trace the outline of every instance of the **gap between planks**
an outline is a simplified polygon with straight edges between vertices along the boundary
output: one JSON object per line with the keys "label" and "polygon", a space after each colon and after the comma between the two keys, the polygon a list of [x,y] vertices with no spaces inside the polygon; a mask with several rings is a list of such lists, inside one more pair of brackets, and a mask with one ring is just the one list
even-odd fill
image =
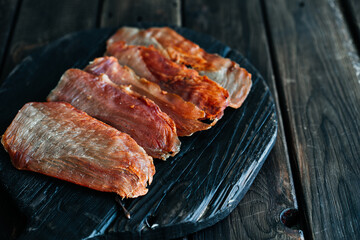
{"label": "gap between planks", "polygon": [[311,239],[311,227],[307,218],[306,212],[308,211],[306,206],[304,194],[301,186],[301,182],[300,173],[296,163],[298,161],[294,147],[295,146],[289,142],[294,138],[291,133],[290,122],[289,116],[287,113],[286,104],[285,106],[286,99],[284,94],[284,90],[280,83],[280,74],[278,66],[279,64],[277,60],[276,53],[273,42],[272,35],[269,23],[269,19],[265,4],[265,0],[260,0],[261,9],[265,27],[266,39],[268,43],[271,62],[275,80],[275,86],[278,93],[279,101],[279,106],[281,111],[283,122],[285,137],[285,141],[288,150],[291,170],[293,178],[295,193],[298,205],[298,210],[300,214],[300,218],[299,222],[301,225],[301,229],[303,232],[305,239]]}
{"label": "gap between planks", "polygon": [[[340,8],[340,10],[344,18],[349,32],[353,40],[353,44],[354,44],[357,50],[358,55],[360,56],[360,26],[357,25],[356,13],[356,12],[353,11],[357,9],[353,9],[351,5],[350,0],[338,0]],[[360,13],[357,13],[358,14],[360,15]]]}

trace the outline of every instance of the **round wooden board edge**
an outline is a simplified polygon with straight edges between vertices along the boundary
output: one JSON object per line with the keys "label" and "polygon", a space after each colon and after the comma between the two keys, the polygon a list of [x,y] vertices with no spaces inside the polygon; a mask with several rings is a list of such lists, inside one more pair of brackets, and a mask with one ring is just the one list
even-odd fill
{"label": "round wooden board edge", "polygon": [[[195,227],[194,222],[185,223],[169,226],[163,226],[160,228],[145,232],[146,233],[138,232],[106,232],[106,229],[102,234],[89,237],[92,239],[110,239],[122,237],[141,238],[143,237],[156,239],[157,237],[174,238],[181,237],[203,229],[213,225],[227,217],[237,206],[249,189],[275,143],[277,132],[277,124],[276,111],[274,110],[272,118],[274,118],[274,127],[271,140],[268,142],[266,150],[259,159],[259,167],[251,175],[247,183],[239,196],[232,206],[232,207],[218,213],[207,220],[208,221],[197,222]],[[67,38],[82,34],[85,32],[97,31],[101,34],[107,34],[110,32],[115,32],[116,28],[103,28],[101,29],[95,29],[85,30],[68,34],[49,44],[50,45]],[[244,59],[247,60],[241,54],[225,45],[211,36],[202,33],[196,32],[190,29],[182,27],[173,26],[169,25],[176,30],[182,29],[184,31],[190,31],[195,35],[200,35],[209,39],[233,51]],[[22,62],[17,65],[5,80],[0,88],[1,89],[10,87],[17,83],[11,82],[11,75],[16,73],[17,69],[26,61],[26,57]],[[270,95],[269,98],[272,103],[275,104],[274,100],[266,83],[259,72],[252,65],[249,61],[246,61],[249,66],[245,66],[245,68],[250,67],[253,73],[256,73]],[[48,46],[48,45],[35,50],[29,57],[36,58],[38,53]],[[152,24],[143,24],[139,25],[133,25],[137,27],[164,26],[166,25]],[[175,231],[178,234],[174,234]]]}

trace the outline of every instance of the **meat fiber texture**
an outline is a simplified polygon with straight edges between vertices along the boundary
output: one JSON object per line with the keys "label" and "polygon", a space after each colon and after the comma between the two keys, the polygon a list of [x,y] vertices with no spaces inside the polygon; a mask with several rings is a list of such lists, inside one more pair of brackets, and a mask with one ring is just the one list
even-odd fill
{"label": "meat fiber texture", "polygon": [[146,185],[151,183],[155,170],[152,158],[127,134],[123,133],[108,125],[91,117],[67,103],[56,102],[40,103],[32,102],[26,104],[18,113],[4,134],[1,141],[5,149],[9,153],[12,163],[17,169],[37,172],[97,190],[107,192],[114,192],[125,198],[134,198],[146,194],[148,190]]}
{"label": "meat fiber texture", "polygon": [[229,105],[229,95],[228,91],[215,82],[204,76],[200,76],[198,72],[176,63],[167,58],[159,51],[152,46],[148,47],[140,46],[128,46],[124,41],[119,41],[108,45],[106,55],[116,57],[120,64],[129,66],[137,75],[157,84],[164,90],[178,95],[185,100],[193,103],[205,112],[205,118],[216,121],[222,117],[224,109]]}
{"label": "meat fiber texture", "polygon": [[230,102],[229,107],[238,108],[242,105],[250,90],[252,84],[251,79],[251,74],[234,62],[227,58],[224,58],[216,54],[210,54],[205,51],[196,44],[185,38],[172,29],[167,27],[156,28],[151,28],[144,30],[131,27],[123,27],[118,30],[107,42],[108,47],[117,42],[122,41],[126,42],[129,45],[134,45],[153,46],[158,50],[166,57],[177,63],[186,65],[198,71],[201,75],[205,75],[222,86],[227,89],[230,95]]}
{"label": "meat fiber texture", "polygon": [[101,57],[103,58],[98,58],[91,62],[84,70],[92,74],[99,76],[102,74],[106,74],[113,83],[120,85],[129,85],[131,90],[152,100],[159,106],[162,111],[169,115],[170,118],[174,120],[178,136],[189,136],[198,131],[209,129],[212,125],[204,123],[199,120],[205,118],[205,113],[192,103],[184,100],[179,96],[162,90],[158,84],[149,81],[136,75],[131,69],[126,66],[121,66],[116,58],[112,57]]}
{"label": "meat fiber texture", "polygon": [[75,107],[129,135],[151,156],[155,158],[165,159],[178,153],[180,149],[180,142],[177,136],[175,124],[171,118],[161,110],[153,101],[134,92],[128,86],[120,86],[115,84],[105,75],[96,76],[78,69],[69,69],[64,73],[55,89],[52,90],[48,97],[48,101],[61,101],[68,102]]}

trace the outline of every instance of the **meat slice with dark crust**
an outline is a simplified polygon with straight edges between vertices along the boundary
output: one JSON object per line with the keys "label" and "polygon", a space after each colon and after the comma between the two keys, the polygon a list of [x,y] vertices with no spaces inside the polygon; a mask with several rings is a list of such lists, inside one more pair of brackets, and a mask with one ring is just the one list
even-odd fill
{"label": "meat slice with dark crust", "polygon": [[175,124],[172,119],[157,106],[153,101],[130,90],[128,86],[120,86],[110,81],[107,75],[103,75],[97,76],[78,69],[69,69],[63,75],[56,88],[52,90],[48,97],[47,101],[61,101],[68,102],[77,108],[131,136],[150,156],[164,160],[170,156],[174,156],[180,150],[180,142],[177,136]]}
{"label": "meat slice with dark crust", "polygon": [[156,27],[143,30],[131,27],[122,27],[107,42],[108,46],[115,42],[124,41],[129,45],[139,45],[148,46],[152,45],[157,49],[165,56],[178,63],[190,66],[201,74],[208,76],[211,80],[215,81],[228,90],[230,97],[230,102],[229,106],[235,108],[239,108],[242,104],[249,92],[252,84],[251,79],[251,74],[234,62],[227,58],[224,58],[216,54],[212,54],[208,53],[198,45],[185,38],[169,27]]}
{"label": "meat slice with dark crust", "polygon": [[164,112],[175,121],[178,136],[189,136],[195,132],[205,130],[211,127],[211,125],[204,123],[199,120],[205,117],[205,113],[191,102],[184,101],[180,96],[162,90],[158,85],[143,78],[138,77],[131,69],[125,66],[121,66],[116,58],[112,57],[101,57],[103,58],[98,58],[91,62],[84,70],[92,74],[97,75],[106,74],[110,80],[119,85],[129,85],[132,90],[154,101],[160,108]]}
{"label": "meat slice with dark crust", "polygon": [[229,95],[227,91],[215,82],[210,80],[208,77],[199,75],[197,71],[189,69],[170,60],[164,56],[152,46],[148,47],[138,46],[129,46],[124,43],[126,42],[115,42],[108,46],[106,54],[117,58],[120,64],[128,66],[134,70],[137,75],[158,84],[163,90],[176,94],[182,97],[184,100],[192,102],[206,113],[205,118],[212,120],[220,119],[222,117],[224,109],[229,105]]}
{"label": "meat slice with dark crust", "polygon": [[152,158],[145,153],[144,149],[137,144],[128,134],[123,133],[108,125],[91,117],[85,113],[76,109],[68,103],[54,102],[38,103],[32,102],[25,105],[18,113],[2,137],[1,141],[5,149],[9,153],[12,163],[17,169],[33,171],[101,191],[108,192],[114,192],[125,198],[134,198],[146,194],[148,190],[146,185],[151,183],[155,170]]}

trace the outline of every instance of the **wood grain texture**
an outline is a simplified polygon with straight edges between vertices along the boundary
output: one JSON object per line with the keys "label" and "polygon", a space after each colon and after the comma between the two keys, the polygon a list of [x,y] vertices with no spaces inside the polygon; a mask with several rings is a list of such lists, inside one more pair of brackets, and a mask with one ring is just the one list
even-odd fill
{"label": "wood grain texture", "polygon": [[360,123],[360,86],[359,59],[336,1],[327,0],[306,1],[299,3],[295,1],[275,0],[277,1],[265,1],[266,8],[281,86],[282,102],[288,124],[292,144],[291,148],[297,168],[302,190],[305,200],[306,214],[311,237],[315,239],[360,239],[360,177],[360,166],[358,162],[360,155],[360,141],[359,137]]}
{"label": "wood grain texture", "polygon": [[12,68],[34,49],[52,41],[68,33],[83,29],[95,28],[96,24],[96,21],[98,5],[98,0],[92,0],[86,1],[76,0],[52,1],[42,0],[36,1],[36,5],[32,0],[23,0],[21,6],[11,42],[4,66],[2,70],[0,80],[3,80],[8,75]]}
{"label": "wood grain texture", "polygon": [[[4,56],[9,39],[11,30],[13,27],[14,22],[16,21],[15,16],[16,11],[19,0],[0,0],[0,52],[0,72],[1,72],[4,59]],[[1,78],[0,80],[0,86],[1,84]]]}
{"label": "wood grain texture", "polygon": [[101,21],[101,27],[119,27],[119,26],[147,23],[170,24],[178,26],[182,25],[181,24],[181,16],[180,9],[181,7],[180,0],[166,0],[144,1],[125,1],[109,0],[105,0],[102,12]]}
{"label": "wood grain texture", "polygon": [[[192,239],[265,239],[276,238],[297,239],[302,238],[302,233],[284,226],[280,221],[280,213],[287,208],[297,208],[297,204],[292,179],[281,116],[278,116],[279,122],[279,128],[277,140],[274,148],[267,161],[244,198],[236,209],[224,220],[214,226],[194,234]],[[265,78],[276,100],[278,113],[280,112],[277,95],[267,43],[264,24],[259,1],[235,1],[230,0],[220,2],[196,1],[186,2],[184,15],[185,19],[185,26],[213,35],[237,49],[249,59]],[[225,21],[217,21],[221,18]]]}

